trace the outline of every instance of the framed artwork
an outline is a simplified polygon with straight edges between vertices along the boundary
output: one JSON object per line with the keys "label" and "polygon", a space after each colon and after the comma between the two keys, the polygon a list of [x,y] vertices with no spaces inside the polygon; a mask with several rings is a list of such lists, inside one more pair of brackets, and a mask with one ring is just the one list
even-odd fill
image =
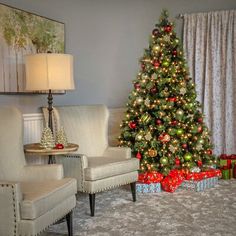
{"label": "framed artwork", "polygon": [[[30,92],[25,90],[25,72],[24,57],[26,54],[43,53],[64,53],[65,49],[64,30],[65,27],[63,23],[34,14],[18,9],[2,4],[0,4],[0,81],[0,94],[27,94]],[[59,93],[64,93],[64,91],[56,91]],[[44,93],[45,91],[40,92],[34,92],[37,93]]]}

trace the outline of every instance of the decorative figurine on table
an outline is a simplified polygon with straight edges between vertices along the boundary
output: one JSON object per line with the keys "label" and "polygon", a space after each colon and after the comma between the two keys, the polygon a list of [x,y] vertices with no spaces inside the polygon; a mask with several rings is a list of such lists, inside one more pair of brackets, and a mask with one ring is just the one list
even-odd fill
{"label": "decorative figurine on table", "polygon": [[54,148],[55,144],[55,143],[51,129],[50,129],[47,124],[45,128],[44,128],[42,132],[41,141],[40,143],[41,147],[45,148],[46,149],[50,149]]}
{"label": "decorative figurine on table", "polygon": [[56,148],[58,149],[62,149],[68,146],[68,142],[67,137],[65,131],[63,127],[62,126],[56,134]]}

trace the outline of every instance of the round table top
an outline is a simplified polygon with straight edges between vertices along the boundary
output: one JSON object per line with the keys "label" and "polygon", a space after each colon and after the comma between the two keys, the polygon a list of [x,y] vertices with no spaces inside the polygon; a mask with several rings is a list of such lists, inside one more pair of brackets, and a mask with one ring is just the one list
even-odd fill
{"label": "round table top", "polygon": [[77,151],[79,147],[79,145],[71,143],[68,143],[68,146],[67,146],[62,149],[55,149],[57,148],[50,149],[46,149],[41,146],[40,143],[31,143],[33,144],[28,144],[24,145],[24,149],[25,153],[31,154],[48,155],[63,155],[68,154],[68,153]]}

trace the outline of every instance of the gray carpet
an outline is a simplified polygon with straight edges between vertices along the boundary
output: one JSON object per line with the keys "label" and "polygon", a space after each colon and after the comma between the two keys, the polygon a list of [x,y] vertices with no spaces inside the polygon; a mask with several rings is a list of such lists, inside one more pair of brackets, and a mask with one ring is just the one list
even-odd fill
{"label": "gray carpet", "polygon": [[[207,235],[227,236],[236,235],[236,180],[226,181],[222,179],[217,187],[203,191],[205,192],[193,192],[184,190],[173,193],[164,192],[153,194],[138,194],[137,203],[131,202],[131,193],[127,187],[120,188],[105,192],[96,195],[96,208],[95,217],[89,217],[89,211],[88,196],[82,193],[78,197],[77,206],[74,212],[74,235],[79,236],[89,235],[90,236],[124,236],[128,235],[143,236],[171,235],[175,236],[182,235],[187,236],[194,235],[209,236]],[[48,231],[39,236],[58,236],[67,235],[66,222],[49,227]]]}

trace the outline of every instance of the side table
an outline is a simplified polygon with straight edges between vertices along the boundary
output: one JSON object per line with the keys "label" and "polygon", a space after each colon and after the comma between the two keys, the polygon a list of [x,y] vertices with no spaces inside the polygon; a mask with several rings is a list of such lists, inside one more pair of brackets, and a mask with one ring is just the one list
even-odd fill
{"label": "side table", "polygon": [[24,145],[24,149],[25,153],[33,155],[39,154],[37,155],[47,156],[49,157],[48,162],[48,164],[52,164],[55,163],[55,159],[54,156],[59,155],[65,155],[70,153],[73,152],[77,151],[79,147],[79,145],[73,143],[69,143],[67,147],[65,147],[62,149],[55,149],[57,148],[50,149],[46,149],[42,147],[41,147],[40,143],[30,143],[32,144],[28,144]]}

